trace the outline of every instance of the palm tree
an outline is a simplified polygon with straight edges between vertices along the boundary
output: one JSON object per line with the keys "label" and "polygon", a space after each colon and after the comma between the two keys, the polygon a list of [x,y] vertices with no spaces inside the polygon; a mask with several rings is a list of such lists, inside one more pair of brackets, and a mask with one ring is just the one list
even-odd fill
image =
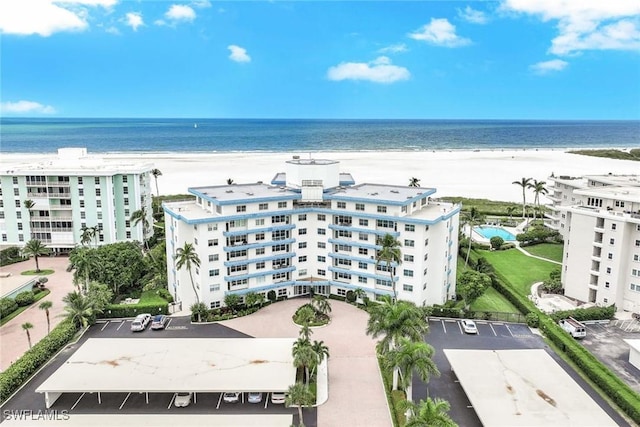
{"label": "palm tree", "polygon": [[[532,183],[529,184],[528,188],[532,189],[534,193],[534,205],[540,210],[540,199],[539,201],[540,194],[548,194],[548,190],[547,190],[545,181],[539,181],[534,179]],[[534,210],[534,220],[536,219],[536,215]]]}
{"label": "palm tree", "polygon": [[328,315],[331,311],[332,310],[331,305],[327,298],[321,295],[314,295],[312,302],[312,303],[314,307],[317,312],[323,315]]}
{"label": "palm tree", "polygon": [[23,330],[25,331],[27,336],[29,346],[30,350],[32,347],[31,338],[29,330],[33,328],[35,326],[34,325],[28,322],[21,324]]}
{"label": "palm tree", "polygon": [[158,177],[163,175],[161,171],[159,169],[155,168],[153,169],[152,169],[150,173],[153,175],[155,181],[156,191],[157,197],[159,197],[158,181]]}
{"label": "palm tree", "polygon": [[193,279],[192,270],[193,267],[200,267],[200,260],[198,255],[194,248],[193,244],[185,242],[183,247],[177,249],[177,262],[176,266],[178,270],[182,269],[184,266],[187,270],[190,278],[193,291],[196,299],[196,303],[200,302],[198,293],[196,289],[195,284]]}
{"label": "palm tree", "polygon": [[315,312],[313,307],[307,304],[299,308],[297,312],[296,319],[296,323],[303,326],[308,326],[315,318]]}
{"label": "palm tree", "polygon": [[411,177],[409,180],[409,186],[412,187],[420,187],[420,179],[415,177]]}
{"label": "palm tree", "polygon": [[506,208],[506,212],[509,216],[509,219],[512,220],[512,216],[514,212],[515,214],[516,208],[515,206],[509,206]]}
{"label": "palm tree", "polygon": [[522,210],[523,214],[522,218],[524,219],[526,214],[525,210],[526,202],[526,189],[530,186],[532,178],[527,178],[523,177],[520,181],[513,181],[512,184],[518,185],[523,188],[522,189],[523,203],[522,207],[523,206]]}
{"label": "palm tree", "polygon": [[[30,199],[27,199],[23,201],[23,206],[28,210],[29,214],[30,221],[33,214],[32,209],[35,205],[35,203],[34,201]],[[31,229],[31,221],[30,223],[30,231]],[[31,233],[31,236],[33,236],[33,233]]]}
{"label": "palm tree", "polygon": [[357,301],[358,298],[364,302],[364,300],[367,296],[366,292],[361,288],[357,288],[353,291]]}
{"label": "palm tree", "polygon": [[148,250],[148,241],[147,236],[150,225],[147,214],[146,207],[142,206],[139,210],[134,211],[131,215],[130,219],[133,226],[137,226],[138,224],[142,224],[143,238],[143,244],[146,250]]}
{"label": "palm tree", "polygon": [[52,307],[53,303],[50,301],[44,301],[39,304],[39,309],[44,310],[46,315],[47,323],[47,332],[49,335],[50,331],[50,313],[49,309]]}
{"label": "palm tree", "polygon": [[300,329],[299,334],[300,339],[303,339],[309,341],[313,331],[308,324],[308,323],[302,325]]}
{"label": "palm tree", "polygon": [[316,356],[316,363],[312,371],[311,376],[313,377],[316,366],[320,364],[325,358],[329,358],[330,354],[329,353],[329,348],[324,343],[324,341],[320,341],[314,340],[312,346],[312,348]]}
{"label": "palm tree", "polygon": [[317,355],[311,343],[307,339],[299,338],[294,344],[292,349],[293,363],[297,369],[304,368],[305,376],[305,384],[309,385],[310,375],[310,368],[315,368],[317,361]]}
{"label": "palm tree", "polygon": [[[69,257],[70,264],[74,268],[73,281],[74,283],[82,293],[86,293],[89,287],[90,275],[92,271],[97,269],[100,267],[98,259],[94,255],[94,249],[86,248],[76,248],[71,253]],[[80,288],[81,278],[84,282],[84,288]]]}
{"label": "palm tree", "polygon": [[313,404],[313,394],[307,386],[301,383],[296,383],[290,386],[286,394],[285,401],[286,406],[298,406],[299,424],[297,425],[304,427],[302,412],[302,408],[305,406],[309,406]]}
{"label": "palm tree", "polygon": [[383,237],[378,239],[377,245],[381,246],[381,249],[377,251],[376,258],[376,269],[380,262],[384,262],[390,274],[392,288],[395,301],[397,299],[397,295],[393,272],[392,263],[396,263],[396,265],[400,265],[402,261],[401,243],[390,234],[385,234]]}
{"label": "palm tree", "polygon": [[385,362],[390,369],[398,369],[401,374],[403,388],[406,390],[407,401],[412,401],[412,381],[414,371],[424,383],[428,382],[430,375],[440,376],[440,372],[432,359],[434,352],[433,347],[423,341],[415,342],[405,337],[401,337],[396,348],[391,350],[386,356]]}
{"label": "palm tree", "polygon": [[228,178],[226,181],[227,185],[231,185],[234,184],[234,180],[232,178]]}
{"label": "palm tree", "polygon": [[475,206],[472,206],[470,210],[463,215],[463,223],[469,226],[469,243],[467,252],[465,260],[465,266],[468,265],[469,256],[471,251],[472,237],[473,229],[475,226],[484,222],[484,216],[479,212]]}
{"label": "palm tree", "polygon": [[36,268],[35,272],[39,273],[40,271],[38,259],[41,256],[47,255],[50,253],[50,249],[44,245],[41,241],[36,239],[33,239],[26,243],[26,244],[22,251],[25,256],[29,257],[33,256],[35,260]]}
{"label": "palm tree", "polygon": [[418,404],[408,401],[405,402],[410,414],[405,427],[458,427],[458,425],[451,419],[447,413],[450,409],[450,404],[445,400],[436,398],[435,400],[428,398],[425,400],[421,400]]}
{"label": "palm tree", "polygon": [[96,226],[92,227],[89,227],[85,226],[81,228],[80,244],[84,246],[85,244],[89,246],[93,239],[98,235],[99,231]]}
{"label": "palm tree", "polygon": [[89,299],[81,294],[76,292],[72,292],[63,297],[63,302],[65,302],[65,306],[64,308],[67,313],[67,317],[71,319],[75,324],[81,327],[86,328],[92,320],[94,313],[93,305]]}

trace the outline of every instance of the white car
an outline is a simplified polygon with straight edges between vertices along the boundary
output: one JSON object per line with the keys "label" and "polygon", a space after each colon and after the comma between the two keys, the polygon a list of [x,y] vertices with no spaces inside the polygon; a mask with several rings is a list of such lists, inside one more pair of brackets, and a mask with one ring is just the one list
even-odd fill
{"label": "white car", "polygon": [[475,323],[473,320],[465,319],[460,322],[465,333],[470,334],[477,334],[478,331]]}
{"label": "white car", "polygon": [[144,331],[150,322],[151,320],[151,315],[147,313],[143,314],[141,314],[136,317],[133,321],[131,327],[131,331],[136,332],[140,331]]}
{"label": "white car", "polygon": [[261,403],[262,401],[262,393],[260,392],[249,392],[247,395],[247,401],[250,403]]}
{"label": "white car", "polygon": [[189,405],[191,401],[192,396],[192,392],[180,392],[175,394],[174,405],[176,407],[185,407]]}
{"label": "white car", "polygon": [[223,401],[227,403],[235,403],[239,402],[240,398],[240,393],[238,392],[225,392],[223,395]]}
{"label": "white car", "polygon": [[284,404],[285,402],[285,392],[272,392],[271,395],[271,403],[276,404]]}

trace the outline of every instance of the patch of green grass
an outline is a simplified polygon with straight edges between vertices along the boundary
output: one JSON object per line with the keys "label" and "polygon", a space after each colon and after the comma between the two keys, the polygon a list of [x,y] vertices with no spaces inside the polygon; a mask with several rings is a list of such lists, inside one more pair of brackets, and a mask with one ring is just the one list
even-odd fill
{"label": "patch of green grass", "polygon": [[531,254],[537,256],[547,259],[559,262],[562,262],[563,252],[563,244],[553,243],[542,243],[536,245],[523,247],[522,249]]}
{"label": "patch of green grass", "polygon": [[50,293],[50,290],[46,289],[45,290],[35,295],[34,302],[31,304],[26,306],[20,307],[16,310],[0,320],[0,326],[1,326],[13,319],[45,297]]}
{"label": "patch of green grass", "polygon": [[55,272],[54,271],[53,269],[43,269],[39,271],[33,270],[22,271],[21,275],[49,275]]}
{"label": "patch of green grass", "polygon": [[554,263],[526,256],[516,249],[502,251],[475,251],[479,256],[483,257],[493,265],[496,271],[501,273],[514,286],[514,290],[526,297],[530,294],[531,286],[533,283],[547,280],[551,271],[558,269],[558,265]]}
{"label": "patch of green grass", "polygon": [[519,313],[519,310],[508,301],[505,297],[492,287],[489,287],[482,296],[472,303],[470,309],[474,311],[498,312],[505,313]]}
{"label": "patch of green grass", "polygon": [[630,160],[640,161],[640,153],[638,153],[638,149],[631,150],[630,152],[614,149],[598,149],[594,150],[577,150],[569,151],[569,153],[589,156],[615,159]]}
{"label": "patch of green grass", "polygon": [[166,300],[157,294],[155,290],[147,290],[149,291],[145,291],[141,294],[139,304],[161,304],[166,303]]}
{"label": "patch of green grass", "polygon": [[522,204],[518,203],[502,201],[496,201],[485,199],[478,199],[459,197],[445,197],[441,200],[453,203],[458,203],[462,205],[462,211],[468,211],[474,206],[481,214],[486,215],[508,216],[507,207],[514,207],[517,209],[515,214],[517,217],[517,212],[521,212],[522,208]]}

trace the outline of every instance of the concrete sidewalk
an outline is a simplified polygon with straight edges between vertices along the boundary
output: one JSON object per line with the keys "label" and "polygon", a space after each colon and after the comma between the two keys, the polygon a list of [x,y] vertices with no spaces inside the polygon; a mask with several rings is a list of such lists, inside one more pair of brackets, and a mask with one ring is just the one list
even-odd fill
{"label": "concrete sidewalk", "polygon": [[[365,334],[368,313],[344,302],[331,300],[331,323],[325,327],[313,328],[312,340],[323,341],[329,347],[330,356],[328,364],[329,378],[329,400],[318,408],[318,427],[348,426],[387,427],[392,425],[391,418],[378,366],[375,349],[376,341]],[[299,306],[309,302],[308,297],[275,303],[249,316],[229,320],[220,323],[226,326],[255,337],[277,337],[298,338],[299,327],[292,322],[292,315]]]}
{"label": "concrete sidewalk", "polygon": [[[48,295],[35,303],[26,310],[0,328],[0,370],[4,371],[9,366],[29,349],[27,337],[21,325],[28,322],[34,326],[30,331],[32,346],[47,335],[47,322],[45,312],[37,307],[44,301],[51,301],[53,304],[50,311],[51,330],[64,319],[64,304],[61,299],[74,289],[72,281],[72,274],[66,271],[69,262],[68,257],[39,257],[39,265],[41,269],[54,269],[54,273],[46,276],[48,280],[46,287],[52,292]],[[9,272],[14,276],[19,276],[21,272],[35,268],[35,261],[31,259],[22,262],[3,267],[0,271]]]}

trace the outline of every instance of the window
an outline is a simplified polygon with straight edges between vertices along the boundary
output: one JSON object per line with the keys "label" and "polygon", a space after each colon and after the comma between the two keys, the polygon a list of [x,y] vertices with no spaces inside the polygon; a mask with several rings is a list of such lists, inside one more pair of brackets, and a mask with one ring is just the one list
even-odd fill
{"label": "window", "polygon": [[366,248],[359,248],[358,251],[359,254],[362,255],[368,255],[368,249]]}
{"label": "window", "polygon": [[326,262],[326,257],[324,256],[318,256],[317,259],[317,261],[322,262]]}
{"label": "window", "polygon": [[276,245],[272,246],[272,252],[286,251],[287,245],[283,244],[279,244],[281,245]]}
{"label": "window", "polygon": [[[247,256],[247,250],[245,249],[246,250],[233,251],[229,253],[229,259],[238,258]],[[217,255],[215,255],[216,257],[216,261],[217,259]]]}
{"label": "window", "polygon": [[364,233],[359,233],[359,240],[362,241],[368,241],[368,235]]}
{"label": "window", "polygon": [[284,215],[279,215],[277,216],[272,216],[272,223],[283,223],[288,222],[286,216]]}
{"label": "window", "polygon": [[415,230],[415,225],[409,224],[405,224],[404,229],[409,232],[414,232]]}
{"label": "window", "polygon": [[614,238],[610,238],[610,242],[609,240],[610,245],[614,245],[615,244],[615,240]]}
{"label": "window", "polygon": [[18,179],[17,177],[13,177],[12,180],[13,184],[16,185],[18,184]]}
{"label": "window", "polygon": [[98,188],[96,190],[96,196],[99,197],[101,196],[101,190],[102,189]]}
{"label": "window", "polygon": [[219,276],[219,269],[211,269],[213,270],[209,270],[209,277],[212,277]]}
{"label": "window", "polygon": [[401,209],[402,212],[405,213],[407,212],[407,206],[402,206]]}
{"label": "window", "polygon": [[614,223],[612,224],[611,225],[611,230],[616,230],[617,226],[618,225]]}
{"label": "window", "polygon": [[232,220],[230,221],[229,222],[229,227],[231,228],[240,227],[244,227],[247,225],[247,221],[245,220]]}
{"label": "window", "polygon": [[211,284],[213,285],[209,285],[209,291],[212,292],[220,291],[220,284]]}
{"label": "window", "polygon": [[307,242],[299,242],[298,244],[298,248],[301,249],[303,249],[307,247]]}
{"label": "window", "polygon": [[605,282],[605,288],[609,288],[610,286],[610,282],[606,281],[608,282]]}
{"label": "window", "polygon": [[405,284],[403,284],[403,291],[412,292],[413,292],[413,285]]}
{"label": "window", "polygon": [[256,233],[255,238],[256,241],[260,241],[265,240],[265,233]]}
{"label": "window", "polygon": [[368,264],[365,262],[359,262],[358,264],[359,268],[364,270],[368,269]]}
{"label": "window", "polygon": [[283,240],[287,238],[288,236],[288,232],[285,230],[279,230],[272,232],[272,240]]}
{"label": "window", "polygon": [[210,304],[210,309],[217,309],[221,307],[221,305],[220,301],[212,301]]}
{"label": "window", "polygon": [[278,202],[278,208],[286,208],[287,206],[287,202],[285,201],[283,202]]}
{"label": "window", "polygon": [[258,226],[263,226],[265,222],[264,218],[259,218],[261,219],[256,219],[255,221],[255,225]]}
{"label": "window", "polygon": [[338,288],[336,291],[337,293],[337,295],[342,296],[346,296],[346,292],[347,293],[345,289]]}
{"label": "window", "polygon": [[15,200],[15,206],[18,208],[22,207],[21,206],[21,201],[19,200]]}
{"label": "window", "polygon": [[608,259],[611,260],[613,259],[613,253],[608,253]]}
{"label": "window", "polygon": [[356,211],[364,211],[365,209],[365,205],[361,203],[356,203],[355,206]]}
{"label": "window", "polygon": [[209,262],[219,261],[219,255],[217,254],[210,254],[208,257]]}
{"label": "window", "polygon": [[306,262],[307,260],[307,256],[302,256],[298,257],[298,262]]}
{"label": "window", "polygon": [[425,246],[428,246],[429,242],[429,241],[428,237],[426,240],[425,238],[425,244],[424,242]]}
{"label": "window", "polygon": [[339,272],[340,273],[336,273],[336,278],[341,279],[350,280],[351,278],[351,274]]}
{"label": "window", "polygon": [[633,259],[633,261],[637,262],[640,261],[640,254],[634,254]]}
{"label": "window", "polygon": [[99,220],[103,218],[103,213],[101,212],[97,212],[97,219],[99,219]]}
{"label": "window", "polygon": [[306,228],[302,228],[298,230],[298,234],[301,235],[305,235],[307,234],[307,230]]}
{"label": "window", "polygon": [[323,269],[318,269],[317,271],[317,275],[322,276],[326,276],[326,271]]}
{"label": "window", "polygon": [[18,223],[17,226],[18,230],[21,231],[23,230],[23,225],[22,223]]}
{"label": "window", "polygon": [[264,269],[265,267],[265,262],[263,261],[261,262],[257,262],[256,265],[256,269]]}
{"label": "window", "polygon": [[208,245],[209,247],[218,246],[218,239],[212,239],[208,240]]}
{"label": "window", "polygon": [[631,275],[635,277],[640,277],[640,269],[632,269]]}
{"label": "window", "polygon": [[377,227],[386,228],[395,228],[395,224],[393,221],[383,220],[377,220],[376,225],[377,223]]}
{"label": "window", "polygon": [[79,191],[79,196],[82,196],[80,197],[84,196],[84,192],[83,188],[79,188],[78,193]]}
{"label": "window", "polygon": [[306,276],[307,274],[307,270],[305,269],[300,269],[298,274],[300,275],[298,276]]}
{"label": "window", "polygon": [[130,231],[126,231],[126,238],[129,239],[131,238],[131,233]]}
{"label": "window", "polygon": [[277,273],[272,275],[272,278],[275,282],[275,280],[284,279],[287,277],[287,273],[285,272],[280,272],[282,273]]}
{"label": "window", "polygon": [[377,206],[377,212],[380,213],[386,213],[387,211],[387,210],[386,206]]}
{"label": "window", "polygon": [[618,207],[625,207],[625,202],[623,201],[615,201],[615,206]]}
{"label": "window", "polygon": [[368,220],[366,219],[359,219],[359,225],[362,226],[368,226]]}
{"label": "window", "polygon": [[301,221],[306,221],[307,219],[307,215],[305,214],[302,214],[298,215],[298,220]]}
{"label": "window", "polygon": [[414,261],[414,257],[413,255],[409,255],[405,254],[403,257],[404,261],[407,262],[412,262]]}
{"label": "window", "polygon": [[413,270],[409,270],[405,269],[404,271],[403,269],[403,275],[409,277],[413,277],[414,273]]}
{"label": "window", "polygon": [[124,201],[123,202],[125,206],[129,205],[129,200],[128,198],[124,198]]}
{"label": "window", "polygon": [[100,183],[100,179],[99,177],[95,177],[94,179],[95,185],[99,185]]}
{"label": "window", "polygon": [[609,274],[610,274],[612,270],[611,267],[607,267],[606,269],[606,273]]}
{"label": "window", "polygon": [[259,206],[259,210],[268,210],[268,203],[260,203]]}
{"label": "window", "polygon": [[246,271],[247,270],[247,266],[246,264],[244,265],[231,266],[228,271],[231,273]]}
{"label": "window", "polygon": [[324,242],[317,242],[317,247],[323,249],[327,248],[326,247],[326,243]]}
{"label": "window", "polygon": [[21,242],[24,241],[24,237],[23,234],[19,234],[18,236],[18,240]]}
{"label": "window", "polygon": [[640,285],[638,285],[631,283],[630,285],[630,289],[633,291],[638,292],[640,292]]}
{"label": "window", "polygon": [[636,247],[640,247],[640,240],[635,240],[635,245]]}
{"label": "window", "polygon": [[237,206],[236,207],[236,212],[240,213],[241,212],[246,212],[246,205],[239,205]]}
{"label": "window", "polygon": [[358,276],[358,282],[361,283],[366,284],[367,282],[367,278],[362,276]]}
{"label": "window", "polygon": [[326,221],[326,215],[324,214],[318,214],[317,217],[318,221]]}
{"label": "window", "polygon": [[261,255],[265,254],[265,249],[264,247],[262,248],[256,248],[255,252],[256,254],[257,255]]}
{"label": "window", "polygon": [[415,244],[414,240],[410,240],[406,239],[404,241],[404,246],[409,247],[414,247],[415,245]]}
{"label": "window", "polygon": [[124,187],[123,188],[123,194],[129,194],[128,189],[128,187],[126,186]]}
{"label": "window", "polygon": [[322,228],[318,228],[317,230],[317,234],[320,235],[326,235],[326,229]]}

